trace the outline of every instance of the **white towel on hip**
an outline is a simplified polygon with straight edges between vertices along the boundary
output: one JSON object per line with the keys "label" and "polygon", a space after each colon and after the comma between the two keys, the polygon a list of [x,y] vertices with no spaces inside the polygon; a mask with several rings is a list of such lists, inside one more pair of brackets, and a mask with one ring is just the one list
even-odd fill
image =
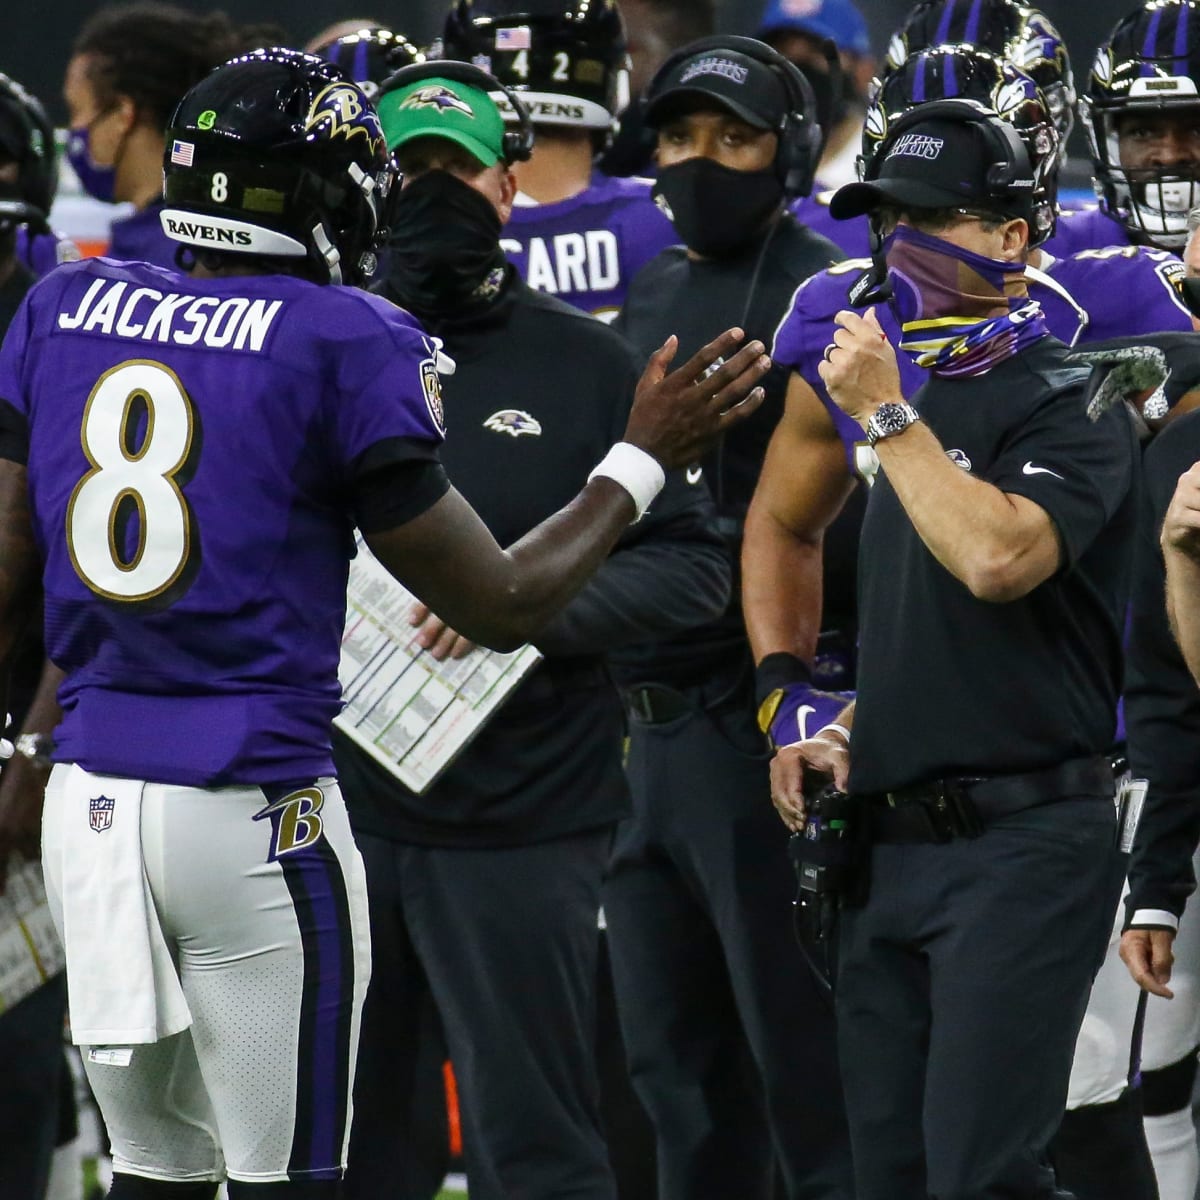
{"label": "white towel on hip", "polygon": [[61,860],[55,872],[60,880],[72,1041],[79,1046],[149,1044],[190,1027],[192,1020],[173,959],[159,922],[143,864],[141,837],[141,805],[144,782],[89,773],[76,765],[69,768],[63,791]]}

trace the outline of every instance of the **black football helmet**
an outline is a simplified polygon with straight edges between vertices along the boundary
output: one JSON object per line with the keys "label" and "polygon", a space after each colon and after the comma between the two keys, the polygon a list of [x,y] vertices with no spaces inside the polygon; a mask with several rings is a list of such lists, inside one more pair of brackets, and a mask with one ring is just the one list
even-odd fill
{"label": "black football helmet", "polygon": [[339,66],[348,77],[356,82],[373,102],[383,82],[401,68],[426,61],[424,53],[404,35],[381,26],[369,26],[353,33],[337,38],[314,48],[312,53]]}
{"label": "black football helmet", "polygon": [[1126,227],[1133,239],[1177,251],[1187,242],[1187,213],[1200,202],[1200,160],[1165,164],[1134,171],[1122,168],[1118,136],[1121,119],[1190,110],[1200,126],[1200,4],[1195,0],[1152,0],[1120,21],[1097,53],[1081,109],[1092,155],[1096,186],[1102,208]]}
{"label": "black football helmet", "polygon": [[386,234],[393,171],[377,114],[362,89],[330,62],[295,51],[277,48],[249,53],[217,68],[182,98],[165,133],[163,229],[169,237],[193,248],[304,261],[305,272],[320,282],[357,283],[374,270],[373,250]]}
{"label": "black football helmet", "polygon": [[1052,23],[1040,10],[1015,0],[919,0],[891,40],[885,62],[885,72],[894,70],[915,54],[935,46],[953,44],[973,46],[1007,60],[1033,79],[1043,94],[1056,127],[1063,154],[1074,123],[1076,92],[1067,46]]}
{"label": "black football helmet", "polygon": [[625,28],[615,0],[456,0],[446,19],[441,45],[442,57],[470,62],[495,76],[502,83],[521,94],[535,124],[612,131],[616,115],[629,104],[629,57]]}
{"label": "black football helmet", "polygon": [[1021,200],[1019,216],[1026,218],[1030,228],[1030,245],[1036,246],[1052,235],[1056,222],[1059,157],[1059,136],[1044,95],[1031,78],[1005,59],[972,46],[939,46],[913,55],[885,74],[868,108],[863,132],[863,152],[859,162],[860,177],[867,178],[877,151],[898,118],[927,102],[955,99],[971,100],[1013,125],[1025,146],[1035,185]]}
{"label": "black football helmet", "polygon": [[48,229],[48,217],[58,186],[58,168],[53,126],[37,98],[9,76],[0,73],[0,157],[17,163],[18,173],[15,186],[0,185],[0,231],[6,231],[17,225],[26,224],[40,231]]}

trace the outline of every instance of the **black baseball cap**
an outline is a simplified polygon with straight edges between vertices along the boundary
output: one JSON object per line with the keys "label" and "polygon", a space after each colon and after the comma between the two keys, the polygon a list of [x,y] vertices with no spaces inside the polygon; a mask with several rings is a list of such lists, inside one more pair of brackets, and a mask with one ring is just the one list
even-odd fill
{"label": "black baseball cap", "polygon": [[982,131],[972,123],[938,118],[915,123],[897,137],[889,149],[875,179],[842,186],[831,199],[830,212],[835,219],[844,220],[871,212],[883,205],[929,209],[951,208],[968,205],[1002,213],[987,183],[995,156]]}
{"label": "black baseball cap", "polygon": [[718,48],[703,50],[680,60],[655,86],[646,108],[645,119],[647,125],[655,129],[672,116],[703,101],[715,102],[756,129],[779,130],[789,110],[789,100],[786,87],[778,73],[765,63],[740,52]]}

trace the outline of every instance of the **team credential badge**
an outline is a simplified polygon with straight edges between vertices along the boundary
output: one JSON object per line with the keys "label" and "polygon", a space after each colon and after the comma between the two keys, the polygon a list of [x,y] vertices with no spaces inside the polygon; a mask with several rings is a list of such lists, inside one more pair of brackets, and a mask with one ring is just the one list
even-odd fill
{"label": "team credential badge", "polygon": [[504,409],[492,414],[483,423],[484,428],[496,433],[505,433],[514,438],[524,435],[537,436],[542,435],[542,426],[538,420],[525,411],[513,409]]}
{"label": "team credential badge", "polygon": [[89,800],[89,824],[91,829],[99,834],[111,828],[115,804],[115,799],[103,795]]}

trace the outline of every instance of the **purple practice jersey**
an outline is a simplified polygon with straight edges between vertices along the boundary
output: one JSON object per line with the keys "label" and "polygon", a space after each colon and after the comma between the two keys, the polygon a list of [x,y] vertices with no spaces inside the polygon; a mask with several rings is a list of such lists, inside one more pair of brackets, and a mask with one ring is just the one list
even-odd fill
{"label": "purple practice jersey", "polygon": [[109,246],[105,254],[108,258],[129,262],[145,262],[176,270],[176,252],[181,244],[167,237],[161,226],[160,214],[164,206],[160,201],[112,223]]}
{"label": "purple practice jersey", "polygon": [[370,469],[396,462],[435,459],[442,435],[434,346],[409,314],[366,292],[277,275],[196,280],[144,264],[93,259],[60,267],[29,292],[0,351],[0,387],[6,430],[25,428],[33,520],[44,563],[47,656],[66,671],[56,757],[98,773],[193,786],[300,781],[331,775],[330,722],[341,706],[337,672],[345,609],[354,479],[367,454]]}
{"label": "purple practice jersey", "polygon": [[[1028,276],[1029,295],[1042,306],[1050,333],[1068,345],[1098,341],[1117,336],[1192,328],[1191,318],[1178,295],[1184,264],[1167,252],[1131,247],[1113,247],[1082,252],[1070,259],[1053,261]],[[844,261],[809,278],[801,285],[775,335],[772,360],[800,374],[829,412],[853,473],[870,479],[878,461],[866,445],[863,429],[835,405],[817,372],[826,347],[834,340],[836,313],[849,307],[848,290],[871,265],[869,258]],[[908,354],[897,349],[902,393],[910,398],[928,377],[925,369],[916,365]],[[902,333],[889,305],[880,304],[875,313],[892,346],[898,346]]]}
{"label": "purple practice jersey", "polygon": [[54,233],[32,233],[28,226],[21,225],[16,229],[16,258],[37,278],[41,278],[61,263],[77,261],[81,258],[79,248],[68,237]]}
{"label": "purple practice jersey", "polygon": [[503,232],[501,246],[527,283],[537,291],[545,292],[606,321],[611,321],[622,307],[630,281],[640,269],[666,247],[680,243],[674,227],[653,202],[650,180],[634,178],[614,178],[595,172],[590,186],[577,196],[552,204],[517,203]]}

